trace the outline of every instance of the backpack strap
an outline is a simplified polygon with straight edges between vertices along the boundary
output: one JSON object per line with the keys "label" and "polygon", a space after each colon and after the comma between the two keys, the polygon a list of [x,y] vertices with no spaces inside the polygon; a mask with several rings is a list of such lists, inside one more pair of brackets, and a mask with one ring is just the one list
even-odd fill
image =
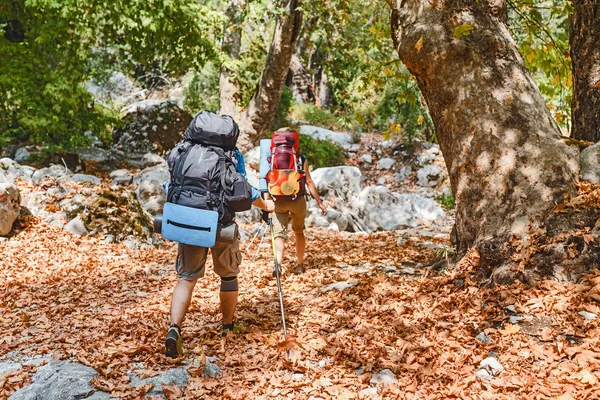
{"label": "backpack strap", "polygon": [[[185,178],[185,172],[182,173],[183,168],[186,160],[193,145],[189,144],[184,149],[180,151],[174,162],[174,167],[171,171],[171,186],[173,183],[173,178],[176,166],[181,177],[181,181],[177,190],[178,196],[183,189]],[[173,197],[175,194],[175,190],[169,190],[168,193],[167,202],[172,202]]]}

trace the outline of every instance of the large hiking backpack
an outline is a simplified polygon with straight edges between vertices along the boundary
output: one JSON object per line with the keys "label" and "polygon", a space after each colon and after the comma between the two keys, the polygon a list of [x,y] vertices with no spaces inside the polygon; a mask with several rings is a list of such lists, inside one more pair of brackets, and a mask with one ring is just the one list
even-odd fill
{"label": "large hiking backpack", "polygon": [[252,200],[251,187],[243,176],[237,172],[237,159],[235,153],[235,146],[239,133],[239,128],[233,119],[229,116],[219,116],[208,111],[202,111],[195,116],[184,135],[184,140],[173,149],[168,158],[168,163],[171,174],[171,178],[168,190],[167,202],[198,209],[214,211],[218,212],[218,222],[223,225],[231,224],[236,212],[250,210]]}
{"label": "large hiking backpack", "polygon": [[270,169],[266,176],[268,184],[268,191],[276,200],[280,198],[294,199],[298,197],[303,196],[306,192],[305,186],[306,182],[306,177],[303,168],[305,158],[299,154],[299,136],[297,132],[289,130],[274,132],[271,140]]}

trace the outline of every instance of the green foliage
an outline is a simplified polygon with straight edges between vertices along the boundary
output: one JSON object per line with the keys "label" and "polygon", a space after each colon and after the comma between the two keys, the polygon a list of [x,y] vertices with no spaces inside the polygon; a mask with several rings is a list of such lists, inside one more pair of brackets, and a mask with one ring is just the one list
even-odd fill
{"label": "green foliage", "polygon": [[292,106],[294,102],[293,94],[291,90],[288,86],[284,86],[281,96],[280,102],[278,108],[271,124],[271,129],[274,130],[278,129],[278,128],[291,125],[289,117]]}
{"label": "green foliage", "polygon": [[443,209],[448,210],[453,210],[455,207],[455,200],[453,195],[451,194],[447,195],[445,194],[441,194],[434,197],[435,201],[436,201],[441,205]]}
{"label": "green foliage", "polygon": [[201,110],[217,110],[219,107],[219,76],[220,72],[216,65],[212,62],[208,62],[199,72],[194,70],[189,73],[189,82],[184,91],[184,109],[193,115]]}
{"label": "green foliage", "polygon": [[333,130],[342,129],[343,127],[338,118],[330,112],[320,108],[312,104],[296,104],[292,109],[292,114],[295,119],[305,122],[310,125],[313,125]]}
{"label": "green foliage", "polygon": [[517,42],[520,51],[538,86],[557,122],[562,127],[568,127],[570,122],[572,91],[571,61],[569,55],[569,49],[568,16],[573,8],[569,2],[558,2],[551,0],[508,0],[509,12],[509,26]]}
{"label": "green foliage", "polygon": [[[108,135],[115,120],[113,112],[94,103],[94,99],[83,86],[90,77],[109,73],[110,69],[117,67],[128,73],[138,72],[152,76],[164,73],[176,73],[191,67],[200,68],[207,59],[216,57],[212,42],[207,39],[212,21],[218,21],[215,13],[191,0],[176,2],[169,0],[118,2],[103,0],[73,0],[58,2],[51,0],[15,0],[0,8],[0,23],[5,23],[0,42],[0,141],[4,143],[19,140],[47,143],[55,147],[68,148],[87,143],[84,133],[88,129],[100,137]],[[22,26],[23,34],[15,33],[14,26]]]}
{"label": "green foliage", "polygon": [[341,147],[329,141],[314,139],[306,135],[300,135],[300,153],[306,157],[310,166],[314,169],[324,167],[345,165],[345,152]]}

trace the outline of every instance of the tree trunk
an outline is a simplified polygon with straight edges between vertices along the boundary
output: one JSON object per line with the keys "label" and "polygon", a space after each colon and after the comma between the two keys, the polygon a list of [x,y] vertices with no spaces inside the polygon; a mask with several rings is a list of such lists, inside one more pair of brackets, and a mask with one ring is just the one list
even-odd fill
{"label": "tree trunk", "polygon": [[[223,45],[223,51],[231,60],[235,60],[239,59],[240,55],[242,31],[241,24],[239,17],[243,9],[246,5],[246,0],[229,0],[226,16],[228,17],[228,24],[224,32]],[[227,61],[221,65],[219,88],[219,113],[232,116],[236,121],[240,121],[241,109],[239,105],[238,91],[237,87],[232,81],[232,75],[230,70],[227,66]]]}
{"label": "tree trunk", "polygon": [[570,18],[570,41],[573,76],[572,124],[572,137],[581,140],[596,142],[600,141],[600,0],[573,0],[574,11]]}
{"label": "tree trunk", "polygon": [[310,77],[307,73],[304,66],[299,58],[295,55],[293,55],[290,64],[290,71],[291,79],[290,85],[294,98],[297,102],[306,104],[315,102],[315,96]]}
{"label": "tree trunk", "polygon": [[573,192],[578,171],[577,153],[562,141],[558,129],[505,24],[505,4],[501,1],[479,0],[450,0],[441,2],[426,0],[386,0],[392,10],[392,36],[400,58],[415,77],[428,105],[449,173],[456,204],[456,232],[458,252],[464,254],[468,248],[475,248],[481,255],[481,266],[490,271],[509,264],[513,249],[508,242],[514,238],[526,244],[529,233],[543,225],[557,203],[563,203],[563,195]]}
{"label": "tree trunk", "polygon": [[238,143],[239,150],[246,151],[256,144],[262,135],[266,133],[278,107],[286,77],[294,51],[301,25],[302,15],[298,8],[300,4],[300,0],[278,0],[277,7],[286,11],[277,19],[273,37],[257,91],[251,100],[246,112],[241,116],[240,121],[241,134]]}

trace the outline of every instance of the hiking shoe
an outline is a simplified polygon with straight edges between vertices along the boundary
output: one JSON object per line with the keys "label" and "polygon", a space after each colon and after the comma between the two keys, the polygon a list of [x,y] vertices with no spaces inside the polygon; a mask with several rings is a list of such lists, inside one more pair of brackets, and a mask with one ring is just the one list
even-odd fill
{"label": "hiking shoe", "polygon": [[298,275],[299,275],[306,271],[305,270],[304,264],[297,264],[296,268],[295,269],[295,274]]}
{"label": "hiking shoe", "polygon": [[233,322],[230,324],[223,324],[222,327],[222,337],[226,337],[228,333],[229,332],[233,332],[234,330],[234,324]]}
{"label": "hiking shoe", "polygon": [[176,325],[171,325],[168,330],[166,337],[165,344],[165,356],[172,358],[177,358],[183,356],[182,339],[180,328]]}

